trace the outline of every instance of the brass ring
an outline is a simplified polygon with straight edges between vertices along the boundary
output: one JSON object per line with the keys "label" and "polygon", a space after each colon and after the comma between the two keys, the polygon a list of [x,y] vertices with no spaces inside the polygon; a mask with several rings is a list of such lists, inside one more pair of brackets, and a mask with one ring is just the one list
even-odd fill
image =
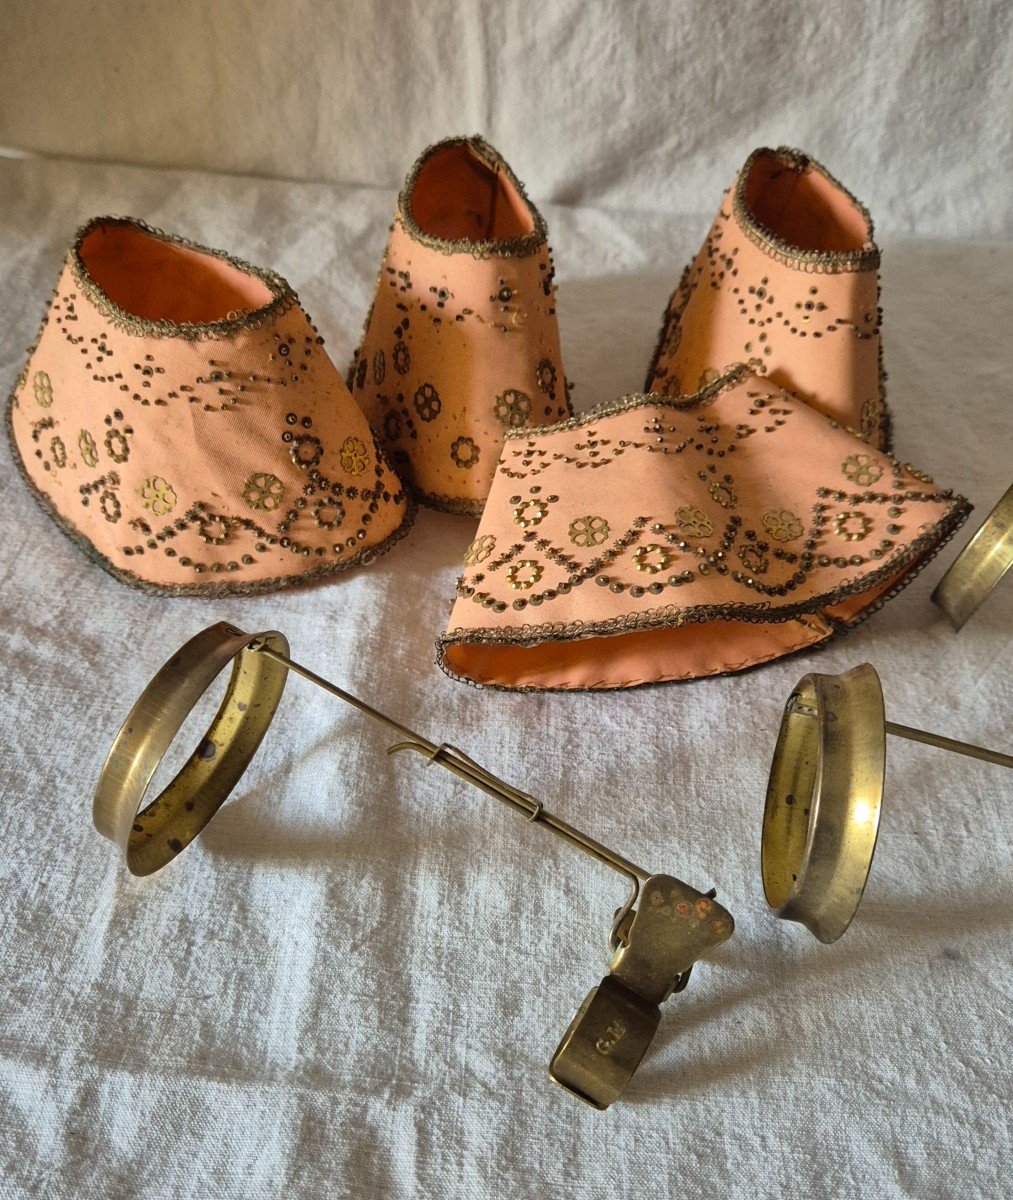
{"label": "brass ring", "polygon": [[[132,708],[114,742],[102,770],[92,806],[95,827],[124,851],[128,868],[135,875],[149,875],[161,869],[195,839],[221,807],[253,757],[274,716],[289,672],[285,664],[249,649],[255,641],[287,656],[289,643],[278,631],[250,635],[226,623],[217,623],[188,641],[155,675]],[[226,694],[201,743],[165,789],[142,810],[141,806],[156,769],[193,708],[216,677],[232,661],[233,667]]]}
{"label": "brass ring", "polygon": [[1013,484],[1000,499],[984,522],[952,563],[933,591],[931,598],[945,613],[955,630],[960,630],[1013,565]]}
{"label": "brass ring", "polygon": [[821,942],[833,942],[846,931],[860,903],[875,851],[885,777],[886,734],[883,692],[877,672],[865,663],[840,675],[809,674],[799,681],[786,704],[771,767],[762,827],[761,868],[766,900],[778,917],[803,923]]}

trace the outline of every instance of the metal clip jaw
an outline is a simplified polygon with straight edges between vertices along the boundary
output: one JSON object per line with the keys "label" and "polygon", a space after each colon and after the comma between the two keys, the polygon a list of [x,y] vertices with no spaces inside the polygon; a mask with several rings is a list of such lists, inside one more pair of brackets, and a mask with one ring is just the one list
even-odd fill
{"label": "metal clip jaw", "polygon": [[[589,996],[552,1061],[551,1077],[581,1098],[603,1109],[620,1094],[652,1039],[660,1017],[660,1002],[687,983],[693,961],[732,934],[731,916],[711,898],[668,876],[653,874],[544,808],[543,802],[492,774],[461,750],[444,742],[436,743],[290,658],[286,639],[278,631],[249,635],[222,621],[190,639],[159,671],[130,711],[107,759],[95,795],[94,821],[99,831],[122,847],[130,871],[146,876],[163,868],[190,844],[219,810],[252,759],[273,718],[288,674],[294,673],[395,732],[401,738],[389,752],[411,750],[524,816],[529,821],[622,876],[630,887],[629,898],[617,914],[611,930],[612,972]],[[230,662],[233,675],[218,712],[188,762],[152,802],[144,803],[159,764],[206,688]]]}
{"label": "metal clip jaw", "polygon": [[660,1003],[685,987],[695,961],[730,937],[735,926],[731,915],[709,895],[699,892],[672,876],[652,875],[641,888],[638,908],[621,920],[616,929],[617,945],[611,963],[611,972],[589,993],[564,1035],[550,1062],[549,1077],[581,1100],[602,1111],[620,1097],[654,1037],[661,1017]]}

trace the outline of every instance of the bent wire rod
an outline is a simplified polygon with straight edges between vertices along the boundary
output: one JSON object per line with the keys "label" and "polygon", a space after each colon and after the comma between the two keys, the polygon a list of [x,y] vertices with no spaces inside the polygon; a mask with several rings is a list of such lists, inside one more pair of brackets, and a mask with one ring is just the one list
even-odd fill
{"label": "bent wire rod", "polygon": [[261,643],[253,642],[249,648],[283,664],[290,670],[402,735],[403,739],[388,748],[388,754],[414,749],[432,763],[437,763],[468,783],[521,813],[531,822],[543,826],[578,849],[623,875],[631,883],[632,893],[621,915],[635,904],[640,884],[651,878],[651,873],[546,810],[541,802],[497,777],[456,747],[447,743],[437,744],[288,657]]}

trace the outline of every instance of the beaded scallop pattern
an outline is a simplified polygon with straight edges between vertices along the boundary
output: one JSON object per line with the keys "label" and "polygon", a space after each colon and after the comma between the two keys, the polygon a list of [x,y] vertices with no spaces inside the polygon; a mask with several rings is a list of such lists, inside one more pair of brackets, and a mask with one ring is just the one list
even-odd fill
{"label": "beaded scallop pattern", "polygon": [[[967,503],[929,482],[743,367],[692,399],[636,397],[552,428],[509,436],[476,541],[469,550],[441,655],[477,644],[534,644],[715,621],[807,624],[823,638],[866,614],[935,552],[967,515]],[[720,656],[723,670],[746,667],[730,645]],[[455,653],[451,672],[468,678],[467,654]],[[596,663],[608,653],[595,645]],[[572,686],[563,678],[545,686]],[[509,677],[490,680],[510,687]]]}
{"label": "beaded scallop pattern", "polygon": [[146,335],[124,327],[83,288],[70,261],[61,277],[27,367],[16,386],[9,411],[9,428],[18,458],[42,502],[63,528],[116,576],[139,586],[180,593],[259,590],[337,570],[380,550],[406,530],[412,504],[322,346],[322,338],[296,302],[269,317],[215,337]]}
{"label": "beaded scallop pattern", "polygon": [[550,250],[544,239],[531,238],[531,247],[510,247],[508,252],[476,252],[423,240],[410,229],[399,207],[379,274],[376,295],[348,375],[348,385],[382,440],[398,473],[412,483],[421,501],[434,507],[477,515],[482,511],[506,431],[558,422],[571,414],[556,321],[554,273]]}
{"label": "beaded scallop pattern", "polygon": [[[882,312],[879,303],[878,252],[873,244],[853,261],[834,262],[834,255],[790,254],[772,247],[757,233],[735,187],[726,196],[697,257],[687,269],[669,302],[647,384],[648,391],[671,395],[691,392],[708,384],[730,364],[740,362],[883,449],[890,444],[881,343]],[[799,169],[822,169],[795,152],[784,151],[785,162]]]}

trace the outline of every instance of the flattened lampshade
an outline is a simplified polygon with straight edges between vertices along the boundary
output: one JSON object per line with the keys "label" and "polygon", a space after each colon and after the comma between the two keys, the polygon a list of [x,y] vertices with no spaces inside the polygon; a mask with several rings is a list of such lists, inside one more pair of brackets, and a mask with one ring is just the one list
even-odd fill
{"label": "flattened lampshade", "polygon": [[735,672],[817,645],[862,621],[909,582],[963,522],[970,506],[740,365],[692,397],[637,395],[555,426],[509,434],[477,536],[466,555],[448,630],[439,642],[439,664],[455,678],[506,688],[563,689],[615,688]]}
{"label": "flattened lampshade", "polygon": [[16,385],[7,413],[13,453],[36,496],[59,525],[87,554],[121,581],[173,595],[263,591],[329,574],[381,553],[410,528],[413,505],[289,285],[278,275],[126,218],[101,217],[89,222],[76,235],[35,345]]}
{"label": "flattened lampshade", "polygon": [[647,391],[674,395],[704,387],[730,364],[744,361],[774,386],[781,387],[855,431],[876,447],[890,448],[890,422],[885,397],[879,300],[879,254],[870,213],[825,168],[798,150],[783,148],[754,150],[724,200],[706,240],[670,300],[646,385]]}
{"label": "flattened lampshade", "polygon": [[349,387],[383,440],[397,471],[411,483],[421,503],[448,511],[479,516],[487,496],[506,430],[555,422],[570,415],[555,309],[554,273],[543,219],[502,157],[480,137],[450,139],[426,149],[412,170],[401,193],[364,334],[348,375]]}

